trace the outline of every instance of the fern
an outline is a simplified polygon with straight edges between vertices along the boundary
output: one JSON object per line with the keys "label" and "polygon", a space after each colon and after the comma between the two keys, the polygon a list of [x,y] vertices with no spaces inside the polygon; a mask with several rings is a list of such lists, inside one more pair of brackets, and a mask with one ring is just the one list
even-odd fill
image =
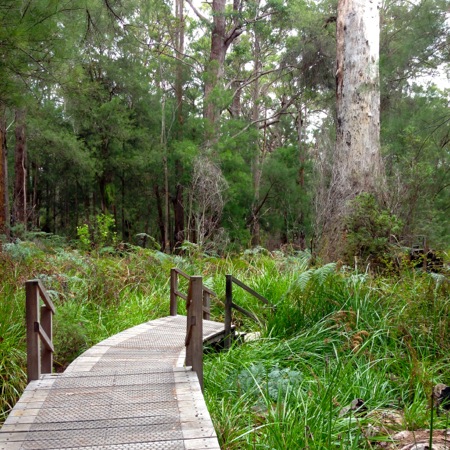
{"label": "fern", "polygon": [[315,269],[310,269],[305,272],[301,273],[299,277],[297,279],[295,284],[301,291],[305,291],[307,286],[313,275],[315,271]]}
{"label": "fern", "polygon": [[314,273],[314,281],[318,282],[318,286],[322,286],[326,283],[325,282],[329,277],[331,275],[336,273],[336,263],[330,263],[316,269]]}

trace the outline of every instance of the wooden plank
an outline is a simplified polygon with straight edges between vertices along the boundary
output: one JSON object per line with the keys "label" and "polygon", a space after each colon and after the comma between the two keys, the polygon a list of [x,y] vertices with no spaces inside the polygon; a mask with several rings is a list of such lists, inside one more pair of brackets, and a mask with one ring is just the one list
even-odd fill
{"label": "wooden plank", "polygon": [[44,343],[45,343],[44,347],[41,351],[41,371],[44,373],[51,373],[53,368],[53,359],[54,347],[52,342],[53,336],[53,331],[52,324],[53,316],[54,312],[48,309],[44,306],[45,307],[41,307],[40,317],[40,328],[42,329],[42,333],[40,332],[41,338],[45,333]]}
{"label": "wooden plank", "polygon": [[255,321],[255,322],[260,323],[260,322],[256,315],[255,315],[251,312],[241,307],[233,302],[232,305],[232,307],[236,309],[238,311]]}
{"label": "wooden plank", "polygon": [[187,334],[190,338],[188,341],[186,348],[186,364],[192,366],[193,370],[197,373],[200,385],[203,389],[203,303],[202,277],[191,277],[190,286],[190,296],[187,303],[188,307]]}
{"label": "wooden plank", "polygon": [[176,316],[177,314],[177,302],[178,282],[178,278],[177,273],[175,269],[171,269],[170,276],[170,315],[172,316]]}
{"label": "wooden plank", "polygon": [[175,293],[175,294],[180,297],[186,301],[187,301],[187,297],[188,299],[187,295],[186,295],[183,293],[177,290],[173,292]]}
{"label": "wooden plank", "polygon": [[45,347],[52,352],[54,352],[54,348],[53,344],[51,340],[40,323],[36,322],[35,323],[35,330],[37,333],[41,338]]}
{"label": "wooden plank", "polygon": [[177,268],[172,269],[177,273],[185,278],[185,279],[190,280],[190,276],[181,270]]}

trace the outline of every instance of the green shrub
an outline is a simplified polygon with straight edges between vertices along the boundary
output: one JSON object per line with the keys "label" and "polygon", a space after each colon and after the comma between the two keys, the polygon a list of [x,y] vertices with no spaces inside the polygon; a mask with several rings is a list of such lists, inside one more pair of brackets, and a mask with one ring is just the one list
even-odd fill
{"label": "green shrub", "polygon": [[355,255],[365,265],[370,264],[376,267],[389,267],[392,262],[393,256],[390,245],[394,236],[400,232],[402,228],[402,224],[401,220],[387,210],[382,208],[372,194],[364,193],[356,197],[350,204],[350,212],[346,219],[345,223],[347,232],[346,236],[345,259],[346,263],[353,266]]}

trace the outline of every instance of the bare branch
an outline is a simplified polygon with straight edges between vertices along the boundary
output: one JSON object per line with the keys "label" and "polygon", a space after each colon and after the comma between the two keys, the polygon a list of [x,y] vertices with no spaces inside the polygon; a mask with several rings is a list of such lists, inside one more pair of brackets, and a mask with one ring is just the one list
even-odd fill
{"label": "bare branch", "polygon": [[193,11],[201,21],[210,26],[211,24],[211,22],[194,6],[191,0],[186,0],[187,2],[190,6]]}
{"label": "bare branch", "polygon": [[234,139],[249,129],[252,125],[261,124],[257,127],[260,129],[263,129],[271,126],[279,122],[280,116],[288,114],[287,110],[295,101],[301,94],[298,94],[294,96],[276,112],[269,118],[265,118],[252,121],[241,130],[230,138]]}

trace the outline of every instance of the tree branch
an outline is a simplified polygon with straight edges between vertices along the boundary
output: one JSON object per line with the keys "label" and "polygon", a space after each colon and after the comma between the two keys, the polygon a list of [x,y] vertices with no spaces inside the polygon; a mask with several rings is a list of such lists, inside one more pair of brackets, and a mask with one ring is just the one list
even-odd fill
{"label": "tree branch", "polygon": [[247,219],[246,225],[249,226],[256,218],[257,220],[260,211],[268,199],[271,190],[274,185],[274,182],[272,182],[264,197],[256,209],[257,210],[252,211],[252,212],[251,216]]}
{"label": "tree branch", "polygon": [[190,6],[193,11],[197,16],[200,20],[209,26],[211,26],[211,22],[202,14],[200,12],[193,4],[191,0],[186,0],[187,2]]}

